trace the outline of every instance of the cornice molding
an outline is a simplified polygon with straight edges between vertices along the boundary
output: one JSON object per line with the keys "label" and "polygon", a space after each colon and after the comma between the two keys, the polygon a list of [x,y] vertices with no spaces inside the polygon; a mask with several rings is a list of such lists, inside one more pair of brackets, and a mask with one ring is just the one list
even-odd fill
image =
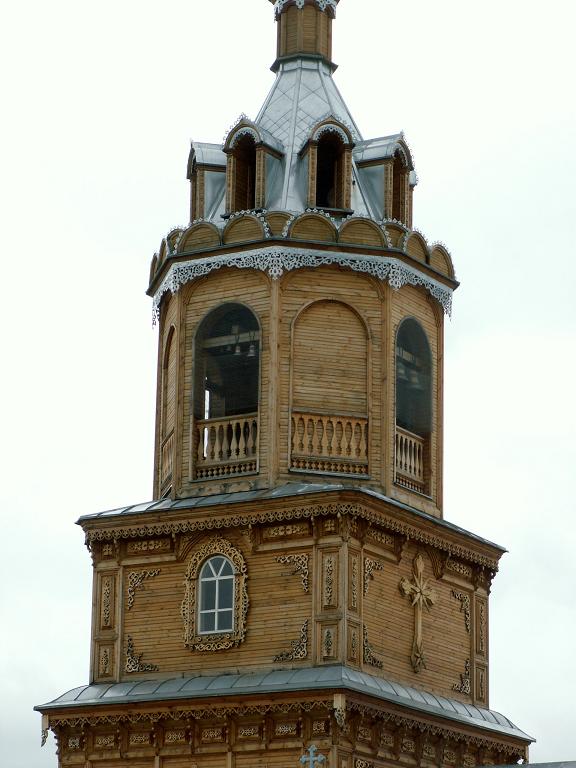
{"label": "cornice molding", "polygon": [[210,516],[203,519],[189,519],[153,522],[147,524],[129,523],[116,527],[85,528],[85,543],[90,549],[95,542],[114,541],[135,538],[145,538],[166,535],[172,536],[199,531],[210,531],[229,528],[245,528],[256,524],[308,519],[329,516],[351,516],[366,520],[376,527],[405,536],[409,539],[434,548],[488,570],[488,576],[490,580],[498,569],[498,560],[448,540],[441,535],[427,532],[416,526],[400,520],[396,517],[373,510],[357,503],[343,503],[315,504],[303,507],[244,512],[238,512],[232,515]]}
{"label": "cornice molding", "polygon": [[406,264],[399,259],[387,256],[358,255],[338,252],[285,246],[270,246],[262,248],[178,262],[171,265],[166,276],[155,293],[153,299],[153,320],[157,323],[162,297],[169,292],[174,295],[185,285],[218,269],[225,267],[234,267],[240,269],[251,269],[266,272],[273,280],[277,280],[286,272],[301,269],[316,268],[333,264],[370,275],[390,285],[396,291],[406,285],[421,286],[434,298],[438,301],[446,314],[451,315],[453,290],[415,268]]}

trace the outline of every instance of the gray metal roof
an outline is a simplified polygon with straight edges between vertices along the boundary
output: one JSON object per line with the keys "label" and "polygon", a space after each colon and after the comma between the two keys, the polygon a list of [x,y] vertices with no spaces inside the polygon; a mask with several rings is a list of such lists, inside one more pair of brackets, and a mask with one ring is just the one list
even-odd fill
{"label": "gray metal roof", "polygon": [[108,684],[95,684],[78,687],[48,703],[35,708],[47,712],[71,707],[116,705],[212,697],[225,697],[254,694],[262,694],[341,689],[372,696],[423,714],[434,715],[489,731],[516,737],[528,741],[534,740],[515,726],[508,718],[496,712],[435,695],[342,666],[309,667],[301,670],[280,670],[257,673],[200,676]]}
{"label": "gray metal roof", "polygon": [[[539,763],[530,763],[530,768],[576,768],[576,761],[570,761],[566,762]],[[492,766],[492,768],[517,768],[517,764],[511,764],[505,765]]]}
{"label": "gray metal roof", "polygon": [[352,491],[378,499],[390,505],[409,512],[417,517],[431,522],[453,532],[463,534],[469,538],[497,549],[502,552],[506,552],[505,548],[450,522],[440,519],[388,497],[372,488],[351,486],[340,483],[288,483],[268,489],[255,490],[214,495],[192,497],[174,500],[168,498],[81,516],[78,521],[79,524],[91,521],[124,516],[158,512],[183,510],[257,501],[343,491]]}

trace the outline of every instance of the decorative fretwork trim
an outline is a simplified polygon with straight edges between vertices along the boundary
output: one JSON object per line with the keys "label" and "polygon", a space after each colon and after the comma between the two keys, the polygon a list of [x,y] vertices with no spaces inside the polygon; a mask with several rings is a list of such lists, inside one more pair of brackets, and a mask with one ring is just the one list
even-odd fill
{"label": "decorative fretwork trim", "polygon": [[460,602],[460,610],[464,615],[465,626],[467,633],[471,633],[471,601],[469,595],[452,589],[452,596]]}
{"label": "decorative fretwork trim", "polygon": [[384,668],[382,660],[378,659],[375,655],[369,642],[368,637],[368,633],[366,625],[363,625],[363,658],[365,663],[380,669]]}
{"label": "decorative fretwork trim", "polygon": [[463,674],[460,674],[460,683],[452,685],[452,690],[456,691],[463,694],[470,695],[471,691],[470,665],[470,659],[466,659],[465,664],[465,669]]}
{"label": "decorative fretwork trim", "polygon": [[374,579],[374,571],[384,571],[384,565],[380,562],[367,557],[365,557],[364,560],[363,593],[367,597],[369,586],[370,581]]}
{"label": "decorative fretwork trim", "polygon": [[292,661],[305,659],[308,655],[308,626],[309,622],[307,619],[302,626],[300,632],[299,640],[291,641],[291,650],[283,652],[274,657],[274,662]]}
{"label": "decorative fretwork trim", "polygon": [[[316,3],[321,11],[325,11],[329,7],[335,15],[338,0],[315,0]],[[284,7],[291,0],[276,0],[274,7],[275,15],[277,17],[281,14]],[[305,0],[294,0],[296,7],[302,9],[305,4]]]}
{"label": "decorative fretwork trim", "polygon": [[276,561],[281,564],[293,564],[294,568],[292,575],[300,574],[304,592],[308,593],[309,589],[309,556],[306,552],[301,554],[292,554],[280,556],[276,558]]}
{"label": "decorative fretwork trim", "polygon": [[137,654],[135,653],[133,639],[129,634],[127,640],[126,657],[125,670],[127,673],[148,672],[158,671],[159,667],[154,664],[146,664],[142,662],[143,653]]}
{"label": "decorative fretwork trim", "polygon": [[[76,730],[104,725],[135,724],[148,723],[151,728],[157,723],[164,721],[175,723],[200,720],[224,719],[229,716],[262,716],[272,713],[286,714],[299,711],[307,713],[321,709],[327,712],[332,711],[335,719],[341,729],[346,729],[346,713],[357,714],[377,720],[382,725],[410,730],[431,737],[444,739],[471,747],[491,749],[495,749],[516,759],[526,757],[525,748],[502,740],[495,734],[492,738],[467,734],[422,719],[418,719],[387,711],[385,706],[375,706],[347,699],[345,707],[334,708],[334,696],[328,698],[304,701],[281,702],[257,705],[248,705],[238,704],[227,707],[191,707],[174,710],[164,708],[146,711],[127,711],[111,715],[87,715],[50,718],[49,729],[55,732],[62,727]],[[47,739],[48,729],[42,731],[43,741]]]}
{"label": "decorative fretwork trim", "polygon": [[[218,651],[236,647],[246,638],[246,624],[249,602],[246,584],[247,570],[245,561],[240,551],[233,546],[229,541],[217,535],[210,540],[191,557],[187,570],[185,582],[185,595],[181,608],[181,612],[184,623],[184,637],[185,645],[192,650],[207,651]],[[196,626],[196,615],[198,572],[205,559],[216,554],[223,555],[231,561],[235,572],[234,595],[234,629],[230,632],[214,634],[200,634]]]}
{"label": "decorative fretwork trim", "polygon": [[128,576],[127,603],[127,610],[130,611],[134,604],[136,591],[142,584],[144,580],[155,577],[160,574],[160,569],[154,569],[155,570],[129,572]]}
{"label": "decorative fretwork trim", "polygon": [[475,552],[465,547],[448,542],[439,536],[427,533],[413,526],[381,513],[377,513],[358,504],[342,503],[310,506],[293,509],[273,510],[247,513],[234,516],[212,517],[202,520],[187,520],[112,528],[104,528],[86,531],[86,546],[91,547],[95,541],[113,541],[132,538],[147,538],[162,535],[174,536],[178,534],[235,527],[243,528],[260,523],[281,522],[288,520],[310,519],[318,517],[352,515],[368,521],[381,528],[405,535],[411,540],[437,548],[459,558],[484,566],[494,573],[498,570],[498,561]]}
{"label": "decorative fretwork trim", "polygon": [[177,263],[171,265],[166,276],[153,297],[153,314],[154,322],[158,321],[160,305],[163,295],[169,292],[174,294],[184,285],[223,267],[235,267],[241,269],[254,269],[268,273],[272,279],[279,279],[285,272],[306,268],[315,268],[333,264],[370,275],[390,285],[393,289],[398,290],[406,285],[422,286],[438,301],[448,315],[451,315],[452,299],[452,289],[427,276],[414,267],[409,266],[396,258],[384,256],[360,255],[293,247],[272,246],[259,249],[195,259]]}

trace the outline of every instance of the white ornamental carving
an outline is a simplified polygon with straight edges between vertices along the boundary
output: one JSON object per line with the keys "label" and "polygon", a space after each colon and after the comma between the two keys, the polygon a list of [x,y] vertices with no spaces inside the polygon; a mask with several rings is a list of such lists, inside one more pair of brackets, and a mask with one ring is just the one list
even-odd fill
{"label": "white ornamental carving", "polygon": [[270,246],[270,247],[183,261],[171,265],[166,276],[154,296],[153,303],[153,322],[158,321],[161,298],[168,292],[175,294],[184,285],[224,267],[235,267],[241,269],[254,269],[268,273],[272,279],[279,279],[285,272],[307,268],[315,268],[333,264],[370,275],[390,285],[393,289],[398,290],[406,285],[422,286],[440,303],[447,315],[451,315],[453,290],[394,257],[350,254],[294,247]]}

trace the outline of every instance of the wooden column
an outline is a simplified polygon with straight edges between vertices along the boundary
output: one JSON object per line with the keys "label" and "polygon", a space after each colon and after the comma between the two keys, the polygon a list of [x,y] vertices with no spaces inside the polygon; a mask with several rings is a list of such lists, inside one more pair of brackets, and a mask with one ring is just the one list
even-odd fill
{"label": "wooden column", "polygon": [[387,159],[384,164],[384,193],[383,218],[388,219],[392,218],[393,202],[393,167],[394,163],[393,159]]}
{"label": "wooden column", "polygon": [[317,142],[310,142],[308,150],[308,204],[310,208],[314,208],[316,205],[316,195],[317,173]]}
{"label": "wooden column", "polygon": [[257,146],[256,151],[255,192],[255,209],[262,209],[266,207],[266,152],[263,146]]}
{"label": "wooden column", "polygon": [[227,156],[226,185],[226,212],[228,213],[233,212],[235,183],[234,184],[235,168],[236,165],[234,155],[230,152]]}

